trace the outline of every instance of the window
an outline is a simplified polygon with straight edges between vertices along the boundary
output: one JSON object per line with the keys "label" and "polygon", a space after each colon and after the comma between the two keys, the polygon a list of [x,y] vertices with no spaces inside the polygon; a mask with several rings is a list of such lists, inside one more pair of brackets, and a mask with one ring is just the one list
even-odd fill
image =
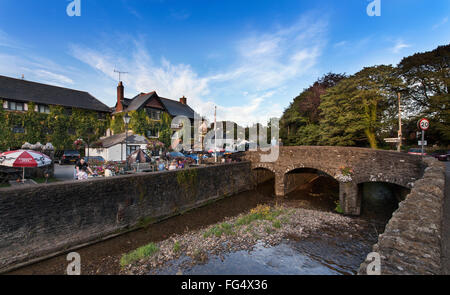
{"label": "window", "polygon": [[147,109],[147,112],[150,119],[155,120],[161,120],[161,111],[152,109]]}
{"label": "window", "polygon": [[44,113],[48,114],[50,113],[50,109],[48,105],[37,105],[37,109],[39,113]]}
{"label": "window", "polygon": [[152,138],[158,138],[159,136],[159,130],[155,129],[150,129],[152,130],[147,130],[147,137]]}
{"label": "window", "polygon": [[49,135],[53,134],[53,129],[46,127],[44,127],[43,130],[45,134]]}
{"label": "window", "polygon": [[101,120],[105,120],[106,118],[106,113],[103,113],[99,112],[98,115],[98,119]]}
{"label": "window", "polygon": [[25,129],[23,127],[19,126],[16,126],[12,128],[13,133],[20,134],[18,133],[22,134],[25,133]]}
{"label": "window", "polygon": [[67,108],[65,109],[65,113],[67,116],[71,116],[72,114],[72,108]]}
{"label": "window", "polygon": [[24,111],[24,103],[10,101],[9,103],[8,101],[8,109],[14,111]]}
{"label": "window", "polygon": [[129,144],[127,147],[127,156],[131,155],[134,152],[138,150],[140,146],[134,145],[130,146]]}

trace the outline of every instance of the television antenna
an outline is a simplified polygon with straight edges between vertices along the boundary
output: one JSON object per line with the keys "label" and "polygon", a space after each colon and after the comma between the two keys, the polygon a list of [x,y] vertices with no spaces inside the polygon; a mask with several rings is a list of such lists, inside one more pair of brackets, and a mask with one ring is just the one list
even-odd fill
{"label": "television antenna", "polygon": [[130,72],[125,72],[119,71],[115,69],[114,68],[114,72],[117,73],[118,73],[119,77],[119,83],[121,80],[121,75],[123,74],[127,74]]}

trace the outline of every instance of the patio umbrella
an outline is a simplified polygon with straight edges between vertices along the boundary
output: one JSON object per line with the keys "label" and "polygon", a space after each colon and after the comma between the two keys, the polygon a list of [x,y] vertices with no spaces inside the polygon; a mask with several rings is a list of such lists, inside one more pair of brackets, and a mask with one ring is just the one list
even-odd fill
{"label": "patio umbrella", "polygon": [[140,149],[139,149],[129,156],[128,160],[130,164],[133,163],[146,163],[151,162],[151,158],[145,153]]}
{"label": "patio umbrella", "polygon": [[180,152],[170,152],[169,155],[170,157],[174,158],[181,157],[179,158],[183,158],[186,156]]}
{"label": "patio umbrella", "polygon": [[52,160],[46,155],[36,151],[30,150],[18,150],[14,151],[5,152],[0,154],[0,165],[3,166],[10,167],[23,168],[23,183],[25,179],[25,168],[32,167],[41,167],[49,165],[52,163]]}

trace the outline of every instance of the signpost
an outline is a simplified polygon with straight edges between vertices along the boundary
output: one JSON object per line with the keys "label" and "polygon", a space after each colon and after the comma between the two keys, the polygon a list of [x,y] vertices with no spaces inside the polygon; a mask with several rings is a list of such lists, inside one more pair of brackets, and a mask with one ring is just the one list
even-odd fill
{"label": "signpost", "polygon": [[425,136],[425,131],[429,129],[430,125],[429,121],[425,118],[422,119],[418,121],[418,126],[422,131],[422,139],[419,143],[420,146],[421,144],[421,149],[422,157],[424,154],[424,146],[426,145]]}
{"label": "signpost", "polygon": [[397,143],[401,142],[401,138],[385,138],[384,141],[388,143]]}

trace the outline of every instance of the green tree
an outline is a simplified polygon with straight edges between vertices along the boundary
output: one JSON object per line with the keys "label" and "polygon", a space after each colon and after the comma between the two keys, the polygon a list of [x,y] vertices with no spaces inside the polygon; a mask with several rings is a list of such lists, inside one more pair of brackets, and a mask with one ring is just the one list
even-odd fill
{"label": "green tree", "polygon": [[398,66],[398,72],[405,81],[408,86],[405,93],[405,98],[408,105],[409,112],[415,117],[426,117],[431,121],[430,134],[436,133],[436,136],[430,140],[447,146],[450,142],[450,96],[449,92],[450,86],[450,45],[440,46],[434,50],[422,53],[418,53],[403,59]]}
{"label": "green tree", "polygon": [[313,85],[306,89],[296,97],[290,105],[285,111],[280,121],[280,135],[285,145],[313,145],[317,144],[319,139],[318,134],[319,127],[320,111],[319,107],[321,102],[321,96],[326,93],[326,89],[334,86],[340,81],[346,77],[344,74],[340,74],[328,73],[316,81]]}
{"label": "green tree", "polygon": [[335,86],[329,89],[326,94],[322,96],[322,101],[320,107],[322,117],[320,121],[321,129],[321,138],[320,143],[328,145],[362,145],[367,141],[371,148],[377,148],[377,134],[382,130],[388,108],[395,106],[396,96],[397,91],[402,86],[401,82],[392,66],[378,66],[365,68],[361,71],[350,77],[341,81]]}

